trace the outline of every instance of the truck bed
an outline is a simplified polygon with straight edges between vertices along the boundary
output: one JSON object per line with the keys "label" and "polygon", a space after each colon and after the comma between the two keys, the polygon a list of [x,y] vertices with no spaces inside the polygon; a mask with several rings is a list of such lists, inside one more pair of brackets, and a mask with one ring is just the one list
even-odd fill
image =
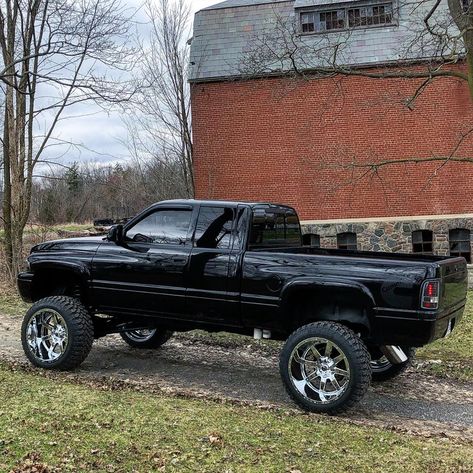
{"label": "truck bed", "polygon": [[[399,308],[414,310],[418,306],[418,300],[420,296],[421,282],[425,279],[437,279],[441,281],[441,294],[438,311],[443,312],[465,301],[468,275],[465,259],[461,257],[439,256],[399,253],[377,252],[353,250],[325,249],[310,247],[287,247],[283,248],[260,248],[248,251],[250,253],[287,256],[288,273],[292,271],[288,267],[304,267],[306,274],[330,276],[336,274],[340,279],[347,278],[356,281],[365,285],[372,291],[380,305],[386,307],[395,307],[397,303]],[[343,260],[343,271],[337,268]],[[397,297],[395,303],[389,295]]]}

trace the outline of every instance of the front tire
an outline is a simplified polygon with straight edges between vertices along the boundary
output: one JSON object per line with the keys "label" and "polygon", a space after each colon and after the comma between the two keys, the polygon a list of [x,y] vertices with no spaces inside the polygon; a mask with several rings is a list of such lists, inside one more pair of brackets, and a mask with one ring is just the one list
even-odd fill
{"label": "front tire", "polygon": [[370,385],[371,377],[370,355],[361,339],[350,329],[340,324],[331,322],[316,322],[301,327],[291,334],[283,346],[280,357],[280,373],[287,392],[292,399],[304,410],[317,413],[338,414],[352,407],[361,400]]}
{"label": "front tire", "polygon": [[174,332],[165,330],[153,329],[142,329],[140,330],[133,330],[120,333],[123,340],[129,345],[134,348],[151,349],[159,348],[171,338]]}
{"label": "front tire", "polygon": [[94,329],[92,319],[85,307],[75,298],[64,296],[54,296],[39,300],[29,309],[24,318],[21,330],[22,345],[26,356],[33,365],[44,369],[71,370],[79,366],[87,357],[92,347],[94,338]]}

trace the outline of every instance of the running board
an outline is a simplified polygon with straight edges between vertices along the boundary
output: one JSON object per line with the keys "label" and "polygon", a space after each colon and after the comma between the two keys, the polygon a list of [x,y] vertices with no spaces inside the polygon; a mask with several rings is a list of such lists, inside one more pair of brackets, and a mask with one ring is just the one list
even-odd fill
{"label": "running board", "polygon": [[380,349],[382,352],[390,362],[394,364],[398,364],[406,362],[408,358],[404,351],[398,346],[381,346]]}

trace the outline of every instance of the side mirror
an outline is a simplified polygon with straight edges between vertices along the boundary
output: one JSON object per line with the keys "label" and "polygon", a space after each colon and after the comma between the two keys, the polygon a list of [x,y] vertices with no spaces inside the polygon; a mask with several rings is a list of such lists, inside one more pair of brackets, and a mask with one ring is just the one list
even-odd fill
{"label": "side mirror", "polygon": [[118,224],[111,227],[107,235],[107,240],[110,241],[120,244],[123,242],[123,226],[122,224]]}

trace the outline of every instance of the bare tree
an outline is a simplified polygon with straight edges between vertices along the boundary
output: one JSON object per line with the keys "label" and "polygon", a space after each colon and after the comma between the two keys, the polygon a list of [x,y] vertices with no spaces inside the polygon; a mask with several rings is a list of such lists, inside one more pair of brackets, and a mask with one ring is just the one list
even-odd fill
{"label": "bare tree", "polygon": [[183,198],[194,196],[193,150],[190,109],[190,97],[187,72],[189,53],[188,37],[191,29],[189,4],[184,0],[158,0],[158,3],[148,2],[146,7],[151,26],[150,37],[145,40],[141,50],[141,67],[139,71],[141,84],[139,99],[134,101],[134,108],[130,119],[126,120],[129,131],[128,147],[138,166],[143,166],[146,160],[159,161],[174,171],[174,187],[181,190]]}
{"label": "bare tree", "polygon": [[[451,17],[458,29],[458,32],[456,36],[444,38],[448,42],[452,41],[457,42],[459,39],[463,39],[463,47],[467,62],[467,72],[466,74],[469,87],[470,95],[473,99],[473,3],[469,0],[448,0],[448,5]],[[440,4],[440,0],[436,0],[435,4],[429,12],[431,16],[438,8]],[[434,34],[435,34],[434,30],[430,28],[429,21],[430,17],[426,17],[425,23],[428,29]]]}
{"label": "bare tree", "polygon": [[7,266],[13,278],[18,271],[22,260],[22,237],[30,212],[32,187],[35,167],[45,159],[47,147],[56,145],[54,132],[61,120],[68,118],[65,111],[73,105],[93,100],[101,105],[116,104],[128,100],[131,94],[129,85],[110,74],[111,69],[123,74],[130,65],[133,52],[130,47],[130,13],[119,0],[0,0],[0,48],[3,64],[1,75],[4,95],[3,116],[3,172],[4,190],[3,201],[4,245]]}
{"label": "bare tree", "polygon": [[47,171],[42,179],[36,179],[33,186],[32,208],[30,222],[46,225],[69,222],[91,222],[96,219],[114,218],[119,219],[133,216],[148,205],[160,200],[182,197],[185,188],[182,180],[176,181],[176,175],[179,171],[179,163],[175,162],[174,165],[157,160],[149,159],[138,161],[133,159],[119,164],[103,166],[91,163],[73,164],[68,168],[56,167]]}

